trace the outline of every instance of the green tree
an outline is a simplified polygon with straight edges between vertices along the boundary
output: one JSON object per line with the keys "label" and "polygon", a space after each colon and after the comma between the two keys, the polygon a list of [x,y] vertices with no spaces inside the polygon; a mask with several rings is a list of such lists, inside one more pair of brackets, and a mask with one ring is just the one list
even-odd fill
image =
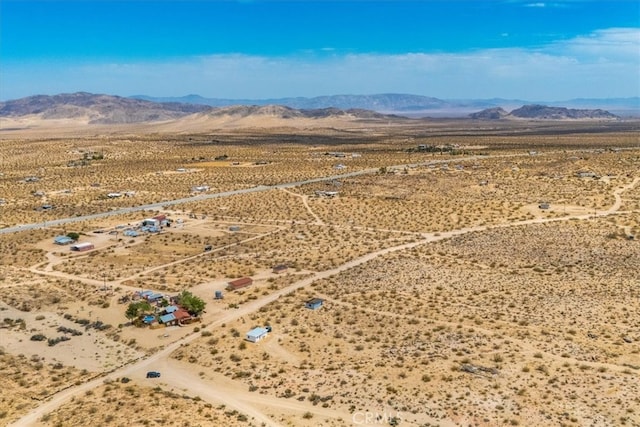
{"label": "green tree", "polygon": [[124,315],[130,320],[134,320],[139,317],[142,313],[151,311],[151,305],[146,301],[140,301],[138,302],[134,302],[129,305]]}
{"label": "green tree", "polygon": [[192,294],[191,292],[184,290],[177,298],[179,305],[181,306],[190,313],[195,315],[199,315],[204,310],[206,303],[200,298]]}
{"label": "green tree", "polygon": [[66,234],[66,236],[75,241],[76,241],[80,238],[80,234],[76,232],[70,232]]}

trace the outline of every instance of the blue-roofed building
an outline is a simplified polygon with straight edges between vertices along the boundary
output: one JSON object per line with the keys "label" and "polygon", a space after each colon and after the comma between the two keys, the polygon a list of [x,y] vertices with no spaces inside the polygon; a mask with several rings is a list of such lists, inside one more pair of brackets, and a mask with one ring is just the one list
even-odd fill
{"label": "blue-roofed building", "polygon": [[153,293],[146,298],[149,302],[155,302],[160,300],[163,298],[163,294],[157,293]]}
{"label": "blue-roofed building", "polygon": [[171,305],[166,307],[165,306],[164,311],[168,314],[173,313],[179,309],[180,308],[174,305]]}
{"label": "blue-roofed building", "polygon": [[148,290],[144,291],[142,291],[138,293],[141,298],[148,299],[148,297],[154,294],[154,291]]}
{"label": "blue-roofed building", "polygon": [[166,314],[159,317],[160,324],[161,323],[167,325],[165,326],[170,326],[177,323],[178,322],[174,314],[170,313],[171,314]]}
{"label": "blue-roofed building", "polygon": [[132,237],[138,237],[139,235],[140,234],[136,231],[132,229],[128,229],[123,232],[123,233],[125,236]]}
{"label": "blue-roofed building", "polygon": [[269,331],[265,328],[261,327],[256,327],[247,333],[246,338],[249,341],[254,343],[259,341],[267,336]]}
{"label": "blue-roofed building", "polygon": [[54,239],[54,243],[59,245],[63,245],[70,244],[74,242],[74,240],[67,236],[62,235],[60,236],[56,236]]}
{"label": "blue-roofed building", "polygon": [[305,302],[305,307],[309,309],[315,310],[320,308],[323,304],[323,300],[319,298],[314,298]]}
{"label": "blue-roofed building", "polygon": [[153,226],[143,226],[139,228],[142,232],[153,233],[158,233],[161,231],[159,227]]}

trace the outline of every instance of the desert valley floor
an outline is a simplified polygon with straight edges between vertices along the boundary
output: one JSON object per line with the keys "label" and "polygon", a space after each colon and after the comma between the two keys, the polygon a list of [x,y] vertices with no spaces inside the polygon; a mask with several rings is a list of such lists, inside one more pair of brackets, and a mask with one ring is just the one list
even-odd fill
{"label": "desert valley floor", "polygon": [[[310,120],[295,127],[250,125],[212,130],[190,122],[188,132],[168,125],[30,127],[20,122],[0,130],[0,353],[0,425],[25,426],[605,426],[640,426],[640,121],[500,121],[442,120],[325,122],[315,127]],[[198,321],[137,326],[124,314],[133,298],[157,294],[162,302],[186,290],[205,301],[206,307]],[[247,340],[248,331],[267,325],[271,331],[255,343]],[[87,247],[53,243],[56,237],[71,234]],[[227,291],[228,282],[250,277],[249,286]],[[149,370],[160,372],[160,378],[146,378]]]}

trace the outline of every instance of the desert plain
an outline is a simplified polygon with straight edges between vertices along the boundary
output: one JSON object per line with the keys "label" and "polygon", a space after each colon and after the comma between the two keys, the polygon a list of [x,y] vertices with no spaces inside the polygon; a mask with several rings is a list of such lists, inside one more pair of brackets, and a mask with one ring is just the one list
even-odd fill
{"label": "desert plain", "polygon": [[[200,123],[99,126],[60,123],[49,127],[23,122],[1,128],[0,200],[0,425],[29,426],[525,426],[640,426],[640,121],[596,121],[368,120],[264,123],[255,118],[249,123]],[[138,327],[124,314],[132,297],[144,289],[170,297],[186,290],[207,303],[199,321],[179,326]],[[69,245],[54,244],[54,237],[73,233],[94,246],[89,251],[71,251]],[[171,220],[157,232],[124,233],[159,214]],[[245,339],[249,329],[269,325],[272,331],[255,344]],[[228,292],[226,283],[246,276],[253,279],[251,286]],[[304,306],[311,299],[323,300],[316,310]],[[146,378],[148,370],[162,373],[159,378]]]}

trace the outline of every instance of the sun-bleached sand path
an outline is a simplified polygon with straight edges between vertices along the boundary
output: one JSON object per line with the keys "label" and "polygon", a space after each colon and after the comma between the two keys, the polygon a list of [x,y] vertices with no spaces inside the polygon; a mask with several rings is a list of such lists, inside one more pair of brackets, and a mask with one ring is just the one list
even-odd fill
{"label": "sun-bleached sand path", "polygon": [[315,222],[310,224],[321,225],[325,225],[324,221],[312,210],[308,203],[308,196],[306,195],[302,195],[283,188],[282,191],[297,197],[300,197],[307,212],[315,219]]}

